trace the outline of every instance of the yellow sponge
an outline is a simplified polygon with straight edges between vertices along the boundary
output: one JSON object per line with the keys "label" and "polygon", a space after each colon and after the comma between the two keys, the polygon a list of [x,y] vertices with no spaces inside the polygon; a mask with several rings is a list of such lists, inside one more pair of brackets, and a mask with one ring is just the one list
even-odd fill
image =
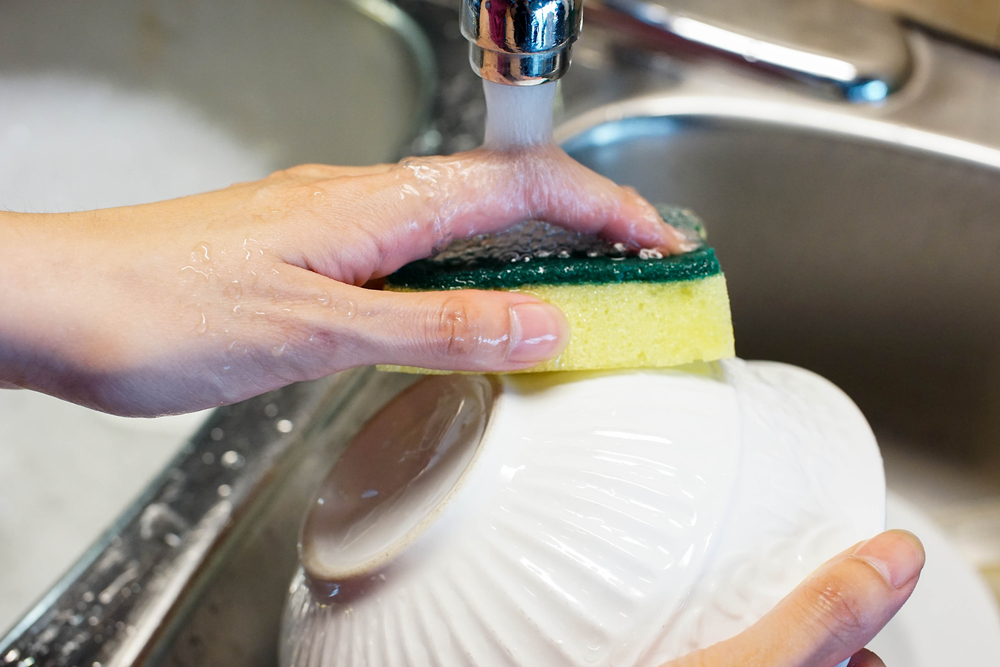
{"label": "yellow sponge", "polygon": [[[559,307],[567,316],[571,329],[571,341],[561,356],[527,370],[531,372],[559,370],[593,370],[673,366],[734,356],[734,340],[726,282],[712,248],[704,247],[679,256],[661,257],[655,252],[628,253],[622,245],[610,245],[594,237],[571,233],[538,221],[528,221],[506,232],[455,241],[432,259],[411,263],[387,279],[386,289],[400,291],[463,289],[505,290],[530,294]],[[704,232],[700,222],[685,210],[660,207],[661,216],[674,226]],[[401,367],[379,367],[386,371],[431,372],[425,370]]]}

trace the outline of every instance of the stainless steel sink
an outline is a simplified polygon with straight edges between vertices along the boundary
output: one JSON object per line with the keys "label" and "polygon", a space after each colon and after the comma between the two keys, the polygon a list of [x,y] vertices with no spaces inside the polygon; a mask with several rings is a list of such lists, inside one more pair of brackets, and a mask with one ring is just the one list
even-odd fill
{"label": "stainless steel sink", "polygon": [[[979,105],[1000,102],[1000,61],[914,34],[910,35],[924,68],[906,96],[878,108],[810,102],[721,68],[711,69],[645,61],[648,77],[630,97],[603,104],[600,86],[566,84],[561,140],[572,156],[618,182],[634,186],[649,199],[691,207],[703,217],[729,282],[739,356],[784,361],[814,370],[838,384],[858,403],[872,424],[884,453],[889,486],[935,518],[1000,593],[1000,351],[995,338],[1000,329],[1000,262],[1000,124],[978,115]],[[613,33],[605,33],[593,67],[581,80],[594,81],[601,70],[633,72],[637,55]]]}
{"label": "stainless steel sink", "polygon": [[[909,84],[882,106],[862,107],[807,98],[775,81],[734,72],[728,64],[702,64],[643,51],[617,31],[589,23],[578,45],[574,67],[561,83],[559,136],[571,154],[604,174],[636,187],[651,200],[690,206],[702,215],[729,279],[739,355],[792,362],[828,376],[856,400],[869,418],[882,445],[890,487],[932,515],[1000,590],[1000,349],[994,341],[1000,329],[1000,265],[1000,115],[1000,59],[909,31],[915,69]],[[406,377],[361,370],[281,391],[219,412],[141,500],[1,646],[0,661],[37,655],[36,664],[214,664],[273,665],[282,600],[295,565],[295,531],[314,484],[361,422],[410,381]],[[481,138],[484,109],[478,82],[469,70],[453,6],[422,0],[398,2],[434,47],[438,86],[425,124],[410,147],[413,152],[446,152],[471,147]],[[231,450],[241,468],[223,470],[205,463]],[[184,519],[160,526],[163,507]],[[120,600],[120,577],[126,577],[131,601]],[[94,613],[93,629],[72,622]]]}
{"label": "stainless steel sink", "polygon": [[0,74],[28,76],[53,74],[97,78],[125,90],[159,94],[184,101],[250,144],[270,149],[278,166],[320,161],[363,165],[393,158],[410,135],[433,90],[430,49],[401,13],[384,0],[308,0],[284,2],[222,0],[206,4],[181,0],[87,0],[57,0],[40,5],[29,0],[6,0],[0,8]]}
{"label": "stainless steel sink", "polygon": [[[397,160],[425,119],[436,83],[432,51],[421,33],[399,9],[382,0],[216,0],[207,3],[182,0],[58,0],[43,3],[7,0],[0,4],[0,170],[0,206],[45,211],[136,204],[221,187],[299,163],[367,164]],[[89,563],[109,545],[106,541],[84,556],[88,548],[152,479],[154,489],[168,483],[185,496],[181,507],[145,496],[138,515],[155,544],[170,552],[171,521],[194,527],[201,517],[191,489],[227,484],[227,480],[204,475],[227,470],[222,454],[244,450],[238,445],[215,452],[215,463],[191,470],[191,486],[177,487],[177,464],[156,480],[158,469],[171,459],[199,423],[140,420],[119,420],[26,392],[0,391],[0,485],[0,637],[78,557]],[[90,638],[109,637],[122,616],[98,598],[114,583],[118,598],[139,599],[130,587],[148,583],[142,573],[165,567],[161,551],[149,550],[116,564],[115,575],[65,621],[66,633],[46,640],[64,649],[76,643],[85,628]],[[162,146],[169,138],[187,140],[188,164],[144,153],[140,146]],[[227,148],[236,159],[220,159],[211,139]],[[114,122],[124,117],[129,126],[117,134]],[[59,659],[73,661],[80,652],[73,649]],[[125,144],[131,136],[149,139],[132,146]],[[272,427],[265,432],[271,441],[281,434]],[[0,665],[8,663],[9,649],[0,654]],[[74,569],[65,581],[74,581],[81,573]],[[233,499],[239,502],[239,485],[233,485]],[[135,175],[130,187],[120,176]],[[185,122],[198,131],[185,133]]]}
{"label": "stainless steel sink", "polygon": [[[728,278],[740,357],[786,361],[811,369],[831,379],[852,396],[872,423],[886,458],[889,484],[938,517],[943,526],[967,530],[974,514],[983,525],[976,551],[977,564],[990,574],[1000,566],[1000,408],[1000,312],[994,306],[1000,299],[1000,169],[917,146],[904,146],[841,132],[705,111],[661,114],[602,123],[566,141],[572,155],[618,182],[631,184],[651,200],[675,202],[701,212]],[[992,504],[992,519],[982,514]]]}

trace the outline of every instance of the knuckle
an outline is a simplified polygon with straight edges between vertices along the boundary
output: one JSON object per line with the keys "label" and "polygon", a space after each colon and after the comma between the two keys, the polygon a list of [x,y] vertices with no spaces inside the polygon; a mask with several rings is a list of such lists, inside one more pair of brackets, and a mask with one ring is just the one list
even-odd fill
{"label": "knuckle", "polygon": [[421,158],[409,157],[396,164],[390,172],[405,194],[418,195],[422,198],[434,199],[446,189],[446,184],[458,176],[457,172],[434,158]]}
{"label": "knuckle", "polygon": [[273,181],[284,180],[295,177],[295,167],[282,169],[271,172],[264,180]]}
{"label": "knuckle", "polygon": [[459,297],[452,297],[445,300],[439,307],[434,314],[431,321],[431,332],[433,340],[438,341],[448,356],[468,356],[480,349],[482,341],[480,328],[475,319],[475,309],[472,304],[467,298]]}
{"label": "knuckle", "polygon": [[839,639],[854,636],[869,629],[871,619],[863,603],[855,593],[854,589],[840,578],[828,578],[809,585],[809,590],[812,609],[818,620],[827,630],[831,637]]}

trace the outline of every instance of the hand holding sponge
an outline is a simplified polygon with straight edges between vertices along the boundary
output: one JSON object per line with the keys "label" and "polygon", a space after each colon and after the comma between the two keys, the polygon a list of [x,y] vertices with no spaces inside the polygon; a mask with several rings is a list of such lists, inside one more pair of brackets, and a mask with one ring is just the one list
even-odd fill
{"label": "hand holding sponge", "polygon": [[[409,264],[387,278],[386,289],[396,291],[419,291],[461,289],[505,290],[528,293],[562,309],[570,323],[571,342],[560,356],[525,371],[594,370],[674,366],[735,356],[730,307],[725,279],[713,249],[704,245],[681,255],[663,257],[656,251],[643,250],[631,254],[622,244],[610,244],[595,237],[572,232],[538,221],[526,221],[504,232],[456,240],[436,256]],[[704,227],[688,210],[660,206],[660,214],[668,224],[704,238]],[[427,372],[420,369],[384,367],[388,370]]]}

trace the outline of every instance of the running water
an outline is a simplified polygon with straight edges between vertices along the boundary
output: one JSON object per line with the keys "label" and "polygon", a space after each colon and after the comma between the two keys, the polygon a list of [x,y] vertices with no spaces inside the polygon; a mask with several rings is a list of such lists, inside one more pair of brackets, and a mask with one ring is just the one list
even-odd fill
{"label": "running water", "polygon": [[508,150],[549,143],[552,141],[552,114],[556,88],[555,82],[532,86],[514,86],[495,83],[485,80],[483,82],[487,106],[487,115],[484,147],[493,150]]}
{"label": "running water", "polygon": [[[553,109],[556,92],[556,83],[548,83],[532,86],[517,86],[494,83],[484,79],[483,84],[487,108],[484,148],[496,151],[516,151],[553,143]],[[701,247],[703,242],[696,229],[672,230],[679,237],[677,248],[684,253]],[[638,254],[644,259],[663,257],[660,250],[653,248],[642,248]],[[546,235],[557,233],[548,223],[532,222],[532,225],[541,225],[543,230],[531,232]],[[518,228],[517,233],[525,233],[526,229]]]}

